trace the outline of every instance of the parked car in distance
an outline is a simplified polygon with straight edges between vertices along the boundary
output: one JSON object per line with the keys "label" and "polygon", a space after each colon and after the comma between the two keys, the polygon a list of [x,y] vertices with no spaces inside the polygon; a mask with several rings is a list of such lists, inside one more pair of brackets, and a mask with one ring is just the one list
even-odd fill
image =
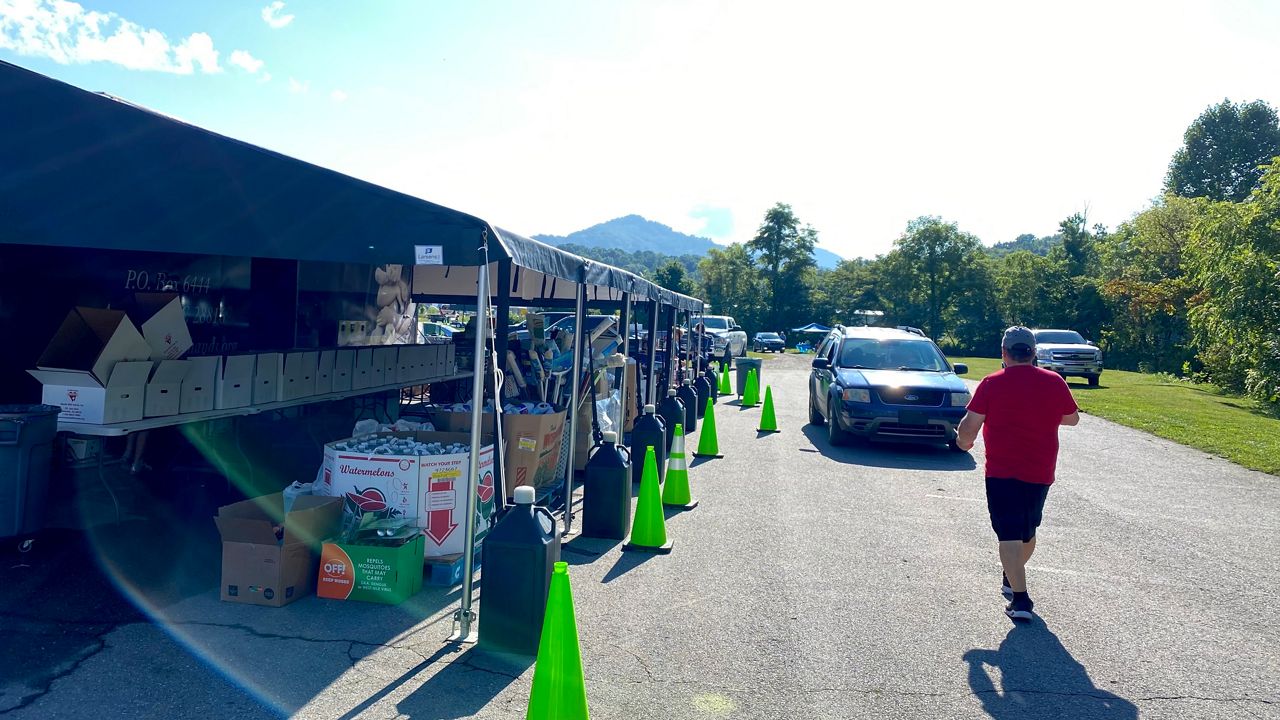
{"label": "parked car in distance", "polygon": [[746,333],[738,324],[733,317],[716,315],[694,316],[691,323],[695,327],[701,322],[707,334],[711,336],[712,344],[712,357],[721,358],[727,362],[733,357],[741,357],[746,355],[748,347],[748,341]]}
{"label": "parked car in distance", "polygon": [[759,332],[754,335],[752,342],[752,350],[755,352],[785,352],[785,344],[781,337],[776,333],[772,332]]}
{"label": "parked car in distance", "polygon": [[886,328],[837,326],[818,344],[809,381],[809,422],[827,426],[831,445],[845,445],[852,437],[913,443],[944,443],[956,451],[956,430],[971,396],[960,375],[968,372],[967,365],[956,363],[953,367],[933,341],[909,331]]}
{"label": "parked car in distance", "polygon": [[1103,369],[1103,352],[1076,331],[1055,329],[1033,329],[1036,340],[1036,364],[1040,367],[1057,373],[1064,378],[1072,376],[1085,378],[1090,386],[1098,386]]}
{"label": "parked car in distance", "polygon": [[445,344],[450,342],[455,331],[452,327],[436,322],[423,322],[419,324],[421,333],[426,344]]}

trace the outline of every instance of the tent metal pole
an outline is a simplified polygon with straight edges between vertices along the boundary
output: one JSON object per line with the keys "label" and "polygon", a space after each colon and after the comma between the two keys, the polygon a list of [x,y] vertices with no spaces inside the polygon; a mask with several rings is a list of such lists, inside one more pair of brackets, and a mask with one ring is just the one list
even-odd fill
{"label": "tent metal pole", "polygon": [[475,627],[476,613],[472,608],[475,541],[475,522],[480,456],[482,441],[482,421],[485,356],[485,341],[489,332],[488,317],[488,277],[487,252],[482,252],[478,271],[476,305],[477,309],[476,334],[474,345],[471,428],[469,464],[466,493],[466,512],[463,525],[465,542],[461,605],[454,617],[456,631],[451,639],[458,642],[471,643],[477,640]]}
{"label": "tent metal pole", "polygon": [[[571,397],[569,415],[569,431],[566,441],[570,443],[568,453],[564,487],[565,508],[563,536],[568,536],[572,527],[573,514],[572,505],[573,480],[575,472],[579,407],[582,397],[582,377],[584,352],[590,351],[584,342],[586,317],[586,283],[581,281],[577,286],[577,298],[575,312],[575,329],[573,366],[571,374]],[[593,382],[595,378],[590,378],[588,382]]]}
{"label": "tent metal pole", "polygon": [[623,361],[621,379],[619,385],[621,412],[621,426],[616,436],[621,440],[625,429],[629,407],[628,402],[628,388],[627,384],[629,352],[629,330],[631,322],[631,293],[623,293],[623,309],[620,318],[622,322],[622,349]]}
{"label": "tent metal pole", "polygon": [[656,406],[662,400],[657,397],[655,384],[656,380],[656,355],[657,349],[658,311],[659,305],[658,300],[649,302],[649,363],[647,381],[646,404],[652,404]]}

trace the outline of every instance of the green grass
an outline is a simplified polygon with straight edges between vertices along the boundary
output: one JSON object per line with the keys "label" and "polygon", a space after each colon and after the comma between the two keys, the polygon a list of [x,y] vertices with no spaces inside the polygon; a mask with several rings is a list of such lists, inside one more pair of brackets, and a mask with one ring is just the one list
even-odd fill
{"label": "green grass", "polygon": [[[1099,387],[1089,388],[1082,378],[1069,378],[1068,382],[1082,411],[1223,457],[1245,467],[1280,476],[1280,418],[1271,415],[1251,400],[1226,394],[1214,386],[1172,379],[1167,376],[1105,369]],[[999,369],[999,359],[958,357],[951,360],[969,365],[969,374],[963,377],[977,380]]]}

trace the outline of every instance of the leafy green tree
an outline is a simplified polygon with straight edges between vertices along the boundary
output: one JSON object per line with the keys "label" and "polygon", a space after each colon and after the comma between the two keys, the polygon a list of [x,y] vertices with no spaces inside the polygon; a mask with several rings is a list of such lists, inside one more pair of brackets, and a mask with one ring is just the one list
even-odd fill
{"label": "leafy green tree", "polygon": [[1242,391],[1274,407],[1280,406],[1280,265],[1280,158],[1268,165],[1258,188],[1247,201],[1209,203],[1193,228],[1186,250],[1187,266],[1200,290],[1191,300],[1189,320],[1204,368],[1213,381],[1231,390]]}
{"label": "leafy green tree", "polygon": [[1057,274],[1055,264],[1049,259],[1026,250],[1018,250],[994,263],[993,278],[996,302],[1003,320],[1009,325],[1020,325],[1033,326],[1047,324],[1054,313],[1051,295],[1047,294],[1047,287]]}
{"label": "leafy green tree", "polygon": [[653,281],[665,288],[684,294],[692,294],[694,290],[693,285],[688,278],[685,266],[673,258],[653,273]]}
{"label": "leafy green tree", "polygon": [[815,275],[813,289],[811,293],[812,321],[827,323],[859,324],[859,318],[853,312],[857,310],[884,310],[884,302],[879,294],[878,262],[859,258],[840,262],[834,270],[820,271]]}
{"label": "leafy green tree", "polygon": [[1207,197],[1214,200],[1243,201],[1257,185],[1262,175],[1261,167],[1280,154],[1280,124],[1276,111],[1263,101],[1237,105],[1226,99],[1221,103],[1209,107],[1189,126],[1184,135],[1184,146],[1175,153],[1165,180],[1165,191],[1184,197]]}
{"label": "leafy green tree", "polygon": [[807,312],[809,303],[807,279],[812,279],[815,266],[813,252],[817,239],[817,232],[811,227],[802,225],[788,204],[778,203],[768,211],[756,234],[745,246],[760,262],[766,282],[768,313],[767,326],[773,328],[784,327],[802,312]]}
{"label": "leafy green tree", "polygon": [[1202,210],[1203,201],[1167,195],[1146,210],[1121,225],[1100,243],[1101,273],[1101,294],[1114,314],[1102,337],[1108,353],[1108,364],[1133,369],[1143,364],[1155,371],[1180,371],[1193,355],[1185,308],[1197,290],[1187,272],[1184,256],[1192,229]]}
{"label": "leafy green tree", "polygon": [[880,261],[884,280],[881,294],[895,317],[901,322],[922,327],[931,337],[940,338],[947,329],[946,320],[948,315],[954,315],[954,302],[965,290],[974,286],[973,273],[983,271],[983,249],[979,240],[971,234],[960,231],[954,223],[943,222],[940,218],[925,216],[911,221],[903,235],[896,240],[894,249]]}
{"label": "leafy green tree", "polygon": [[751,255],[743,244],[737,243],[722,249],[711,249],[699,265],[699,274],[702,280],[702,297],[710,305],[712,313],[732,315],[750,333],[764,329],[766,320],[767,308],[764,302],[763,279]]}

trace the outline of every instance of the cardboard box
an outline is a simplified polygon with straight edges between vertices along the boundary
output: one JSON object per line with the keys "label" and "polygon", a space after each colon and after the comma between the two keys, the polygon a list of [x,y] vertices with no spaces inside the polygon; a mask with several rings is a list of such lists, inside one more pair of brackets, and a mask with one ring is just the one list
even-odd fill
{"label": "cardboard box", "polygon": [[194,345],[185,318],[185,312],[179,295],[172,293],[136,293],[136,307],[130,314],[151,349],[150,359],[158,361],[179,359]]}
{"label": "cardboard box", "polygon": [[292,400],[309,397],[315,394],[315,377],[318,366],[318,351],[301,351],[285,353],[283,383],[281,394],[282,400]]}
{"label": "cardboard box", "polygon": [[423,583],[423,557],[424,537],[419,533],[413,540],[397,547],[370,546],[328,542],[323,544],[317,579],[317,595],[322,598],[394,604],[398,604],[420,591]]}
{"label": "cardboard box", "polygon": [[252,354],[226,356],[221,364],[215,385],[215,409],[229,409],[249,406],[253,404],[254,385],[257,356]]}
{"label": "cardboard box", "polygon": [[344,350],[336,350],[334,357],[332,384],[331,392],[347,392],[353,389],[353,366],[355,355],[354,351]]}
{"label": "cardboard box", "polygon": [[443,367],[443,345],[435,344],[429,344],[422,347],[424,379],[438,377],[437,367]]}
{"label": "cardboard box", "polygon": [[254,377],[253,404],[265,404],[283,400],[284,376],[284,355],[280,353],[259,353],[256,358]]}
{"label": "cardboard box", "polygon": [[190,362],[183,360],[165,360],[157,362],[146,387],[144,417],[151,417],[175,415],[180,412],[182,383],[190,368]]}
{"label": "cardboard box", "polygon": [[395,346],[373,347],[374,363],[375,368],[381,368],[381,375],[379,376],[376,369],[374,387],[381,385],[392,385],[398,383],[398,348]]}
{"label": "cardboard box", "polygon": [[216,383],[222,368],[222,358],[218,356],[212,357],[197,357],[187,360],[190,364],[187,373],[182,381],[179,413],[187,413],[203,412],[213,410],[215,406]]}
{"label": "cardboard box", "polygon": [[[323,539],[337,533],[340,529],[342,503],[336,498],[304,495],[296,498],[288,515],[284,516],[282,492],[228,505],[219,509],[215,521],[222,538],[222,568],[220,596],[223,601],[279,607],[313,592],[318,563],[316,553]],[[283,525],[283,536],[278,540],[274,528]]]}
{"label": "cardboard box", "polygon": [[442,368],[438,368],[437,376],[449,376],[457,374],[456,346],[450,343],[443,346],[445,349],[445,354]]}
{"label": "cardboard box", "polygon": [[414,345],[405,345],[398,348],[397,357],[398,372],[397,377],[400,383],[411,383],[420,379],[418,358],[420,346]]}
{"label": "cardboard box", "polygon": [[[379,500],[392,510],[393,516],[416,518],[416,525],[425,531],[425,557],[436,557],[462,552],[466,504],[465,489],[468,484],[469,452],[446,455],[411,456],[387,455],[368,455],[335,449],[339,441],[325,445],[323,478],[319,492],[336,497],[350,494]],[[478,542],[486,533],[495,508],[492,437],[486,437],[481,451],[479,469],[481,478],[477,490],[477,511],[476,536]],[[383,435],[414,438],[421,442],[470,443],[469,435],[462,433],[428,432],[402,432]]]}
{"label": "cardboard box", "polygon": [[367,389],[374,386],[374,371],[373,348],[360,348],[355,351],[355,357],[353,363],[352,381],[351,390],[357,390]]}
{"label": "cardboard box", "polygon": [[553,414],[537,415],[503,414],[504,459],[506,472],[508,496],[513,496],[515,486],[528,485],[539,488],[555,482],[561,443],[564,435],[567,412],[561,411]]}
{"label": "cardboard box", "polygon": [[146,388],[152,369],[151,361],[122,361],[115,364],[106,384],[102,386],[90,373],[76,371],[38,370],[28,371],[43,383],[42,403],[60,407],[59,421],[95,424],[109,424],[140,420],[144,418]]}
{"label": "cardboard box", "polygon": [[323,350],[318,353],[317,366],[315,376],[315,395],[326,395],[333,392],[333,373],[336,350]]}
{"label": "cardboard box", "polygon": [[[436,586],[451,587],[461,583],[464,573],[464,554],[459,554],[427,559],[425,563],[425,583]],[[482,554],[478,548],[474,555],[473,566],[473,572],[481,567]]]}
{"label": "cardboard box", "polygon": [[431,377],[429,354],[431,346],[427,345],[420,345],[415,348],[416,352],[415,357],[415,379],[420,381]]}

